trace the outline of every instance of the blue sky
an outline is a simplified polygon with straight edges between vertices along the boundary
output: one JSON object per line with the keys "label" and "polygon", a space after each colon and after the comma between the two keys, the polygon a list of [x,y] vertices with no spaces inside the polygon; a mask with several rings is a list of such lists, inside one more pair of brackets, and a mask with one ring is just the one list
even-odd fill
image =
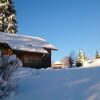
{"label": "blue sky", "polygon": [[100,0],[27,0],[14,0],[17,14],[18,28],[18,34],[22,34],[41,37],[45,39],[49,42],[55,45],[58,49],[58,51],[53,51],[52,60],[55,61],[60,59],[64,57],[65,56],[69,55],[72,50],[76,51],[77,53],[79,49],[81,49],[85,52],[87,56],[92,57],[96,54],[95,53],[96,49],[100,50],[100,44],[99,46],[100,40]]}

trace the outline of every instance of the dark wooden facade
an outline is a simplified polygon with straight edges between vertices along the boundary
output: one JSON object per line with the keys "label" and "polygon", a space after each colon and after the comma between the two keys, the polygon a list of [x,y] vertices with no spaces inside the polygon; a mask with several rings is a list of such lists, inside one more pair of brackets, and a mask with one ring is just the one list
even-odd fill
{"label": "dark wooden facade", "polygon": [[21,58],[22,63],[23,61],[23,66],[25,67],[38,68],[46,68],[51,66],[51,50],[46,50],[49,52],[47,54],[41,53],[30,52],[22,51],[14,50],[14,52],[17,56],[20,60]]}

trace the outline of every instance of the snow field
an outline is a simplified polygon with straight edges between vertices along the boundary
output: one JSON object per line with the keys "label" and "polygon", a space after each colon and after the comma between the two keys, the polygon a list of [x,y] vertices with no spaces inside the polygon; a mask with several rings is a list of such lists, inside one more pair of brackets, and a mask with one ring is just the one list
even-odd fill
{"label": "snow field", "polygon": [[[40,69],[38,70],[34,69],[29,71],[30,75],[26,75],[24,78],[20,77],[19,80],[19,87],[17,89],[17,95],[14,96],[13,100],[100,100],[100,80],[99,76],[100,72],[100,67],[92,67],[90,68],[82,68],[64,69],[55,69],[57,70],[51,69]],[[23,70],[22,73],[24,72]]]}

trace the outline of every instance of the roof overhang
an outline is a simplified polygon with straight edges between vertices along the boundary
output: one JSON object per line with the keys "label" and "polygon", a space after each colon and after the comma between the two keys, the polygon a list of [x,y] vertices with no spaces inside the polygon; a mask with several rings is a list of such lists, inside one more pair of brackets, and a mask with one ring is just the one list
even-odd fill
{"label": "roof overhang", "polygon": [[45,40],[41,38],[37,37],[28,36],[16,34],[11,34],[0,32],[0,42],[4,42],[8,44],[13,50],[18,50],[30,52],[44,53],[48,53],[47,50],[47,49],[50,50],[57,50],[57,48],[51,44],[49,43]]}

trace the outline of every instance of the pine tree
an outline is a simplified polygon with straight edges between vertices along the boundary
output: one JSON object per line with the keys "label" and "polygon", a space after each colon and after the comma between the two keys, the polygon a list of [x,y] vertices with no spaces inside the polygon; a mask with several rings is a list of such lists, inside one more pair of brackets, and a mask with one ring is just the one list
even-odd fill
{"label": "pine tree", "polygon": [[0,0],[0,32],[4,32],[14,34],[17,32],[17,28],[16,23],[17,23],[15,18],[16,14],[16,12],[14,8],[14,5],[12,4],[14,4],[12,0]]}
{"label": "pine tree", "polygon": [[75,67],[73,66],[75,63],[75,52],[73,51],[72,50],[69,56],[69,60],[68,58],[69,62],[69,68]]}
{"label": "pine tree", "polygon": [[95,58],[97,59],[100,58],[100,54],[99,54],[98,50],[96,50],[96,54]]}
{"label": "pine tree", "polygon": [[85,53],[84,53],[80,50],[77,57],[76,65],[79,67],[83,65],[83,63],[86,59]]}

